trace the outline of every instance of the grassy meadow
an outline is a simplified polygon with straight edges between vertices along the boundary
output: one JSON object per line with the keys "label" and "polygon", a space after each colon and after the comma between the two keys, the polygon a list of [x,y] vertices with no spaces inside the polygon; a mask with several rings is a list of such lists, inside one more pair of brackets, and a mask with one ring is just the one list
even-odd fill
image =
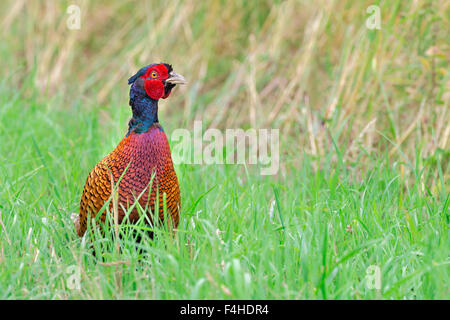
{"label": "grassy meadow", "polygon": [[[448,40],[450,1],[180,1],[34,1],[16,0],[0,2],[0,252],[0,299],[450,299],[449,218],[450,143],[450,46]],[[127,79],[141,67],[159,61],[168,62],[190,82],[185,86],[177,86],[169,98],[159,103],[159,119],[168,137],[177,127],[192,130],[194,120],[200,120],[205,128],[278,128],[280,133],[280,167],[276,175],[262,176],[257,165],[175,165],[181,189],[181,219],[175,237],[162,226],[155,226],[155,239],[136,243],[132,230],[144,230],[144,225],[120,227],[121,239],[117,239],[112,228],[103,238],[96,233],[78,239],[69,216],[79,210],[79,201],[85,181],[92,167],[116,146],[125,134],[130,114]],[[80,30],[69,29],[67,8],[74,3],[81,9]],[[380,11],[380,29],[368,29],[366,21],[372,14],[365,10],[371,5],[377,5]]]}

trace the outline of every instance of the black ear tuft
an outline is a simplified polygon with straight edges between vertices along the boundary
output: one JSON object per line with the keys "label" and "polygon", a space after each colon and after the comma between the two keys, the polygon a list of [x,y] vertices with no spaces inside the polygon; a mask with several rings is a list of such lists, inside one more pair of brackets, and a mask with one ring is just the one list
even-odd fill
{"label": "black ear tuft", "polygon": [[128,83],[129,85],[133,83],[136,79],[145,74],[149,67],[150,66],[146,66],[146,67],[141,68],[137,73],[128,79]]}
{"label": "black ear tuft", "polygon": [[137,73],[128,79],[128,83],[129,85],[136,81],[136,79],[140,77],[146,73],[148,69],[149,68],[155,65],[156,64],[152,64],[150,65],[149,65],[140,69]]}

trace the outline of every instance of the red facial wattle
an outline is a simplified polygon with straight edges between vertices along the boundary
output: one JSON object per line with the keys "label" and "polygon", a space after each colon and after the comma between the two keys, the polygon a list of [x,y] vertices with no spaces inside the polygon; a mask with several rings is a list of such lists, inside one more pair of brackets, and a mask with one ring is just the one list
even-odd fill
{"label": "red facial wattle", "polygon": [[[153,99],[157,100],[161,98],[167,98],[171,93],[165,94],[165,89],[164,85],[163,80],[167,79],[169,76],[167,68],[164,65],[160,64],[148,69],[146,73],[142,77],[145,81],[144,88],[148,96]],[[156,77],[155,75],[156,72]]]}
{"label": "red facial wattle", "polygon": [[150,98],[157,100],[163,97],[165,89],[163,84],[161,80],[157,79],[153,79],[149,80],[145,80],[145,82],[144,87],[147,94]]}

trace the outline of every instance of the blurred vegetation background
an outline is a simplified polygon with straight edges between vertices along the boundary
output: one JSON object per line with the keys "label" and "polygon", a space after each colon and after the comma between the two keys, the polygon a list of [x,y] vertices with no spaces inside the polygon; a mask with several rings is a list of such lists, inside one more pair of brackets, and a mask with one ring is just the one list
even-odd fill
{"label": "blurred vegetation background", "polygon": [[[102,119],[109,120],[117,111],[129,116],[127,79],[141,67],[153,62],[168,62],[189,81],[189,85],[179,88],[160,108],[162,124],[167,128],[191,127],[194,119],[202,120],[205,127],[226,128],[280,128],[282,158],[281,175],[286,176],[285,164],[300,162],[304,153],[319,157],[334,150],[333,139],[341,150],[342,160],[350,167],[360,168],[370,163],[368,159],[383,154],[414,167],[417,161],[435,163],[437,154],[442,154],[443,168],[448,168],[450,131],[448,103],[450,99],[449,54],[449,1],[222,1],[218,0],[206,1],[35,1],[16,0],[0,2],[2,40],[0,44],[1,67],[0,74],[10,88],[20,90],[23,96],[32,96],[53,109],[70,109],[77,100],[76,112],[88,113],[99,108]],[[81,8],[81,29],[72,31],[67,26],[67,9],[73,3]],[[372,4],[380,7],[381,29],[368,30],[365,21],[372,15],[365,10]],[[427,177],[432,184],[439,181],[437,170]],[[109,121],[101,121],[99,126],[107,126]]]}
{"label": "blurred vegetation background", "polygon": [[[92,298],[234,299],[449,299],[449,245],[450,111],[449,41],[450,1],[299,1],[257,1],[235,0],[183,1],[3,0],[0,7],[0,298],[40,299]],[[182,213],[176,238],[158,229],[160,241],[145,242],[142,248],[129,238],[119,241],[113,237],[78,239],[69,217],[78,210],[81,190],[92,167],[124,137],[130,115],[128,78],[142,66],[161,61],[173,64],[175,71],[185,76],[190,84],[176,88],[169,98],[159,103],[159,119],[168,137],[175,128],[193,129],[194,120],[202,120],[204,128],[280,128],[280,172],[274,176],[255,175],[252,166],[176,164],[175,168],[181,185]],[[382,291],[368,287],[365,279],[370,266],[380,266],[382,275]],[[67,266],[81,269],[82,290],[69,290]],[[78,5],[81,13],[80,30],[68,29],[69,5]],[[369,29],[365,23],[374,15],[366,10],[372,5],[380,7],[381,29]],[[120,244],[123,251],[93,256],[89,249],[90,240],[101,248]]]}

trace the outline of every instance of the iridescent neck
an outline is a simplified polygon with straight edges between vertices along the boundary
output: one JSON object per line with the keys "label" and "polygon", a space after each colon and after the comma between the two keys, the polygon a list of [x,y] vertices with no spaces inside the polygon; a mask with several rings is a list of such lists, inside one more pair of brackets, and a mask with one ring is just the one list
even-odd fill
{"label": "iridescent neck", "polygon": [[145,94],[142,90],[136,89],[133,85],[130,91],[130,101],[129,103],[132,109],[133,115],[132,119],[129,122],[129,129],[127,135],[128,135],[133,131],[137,133],[142,133],[147,131],[151,125],[158,121],[158,100],[152,99]]}

